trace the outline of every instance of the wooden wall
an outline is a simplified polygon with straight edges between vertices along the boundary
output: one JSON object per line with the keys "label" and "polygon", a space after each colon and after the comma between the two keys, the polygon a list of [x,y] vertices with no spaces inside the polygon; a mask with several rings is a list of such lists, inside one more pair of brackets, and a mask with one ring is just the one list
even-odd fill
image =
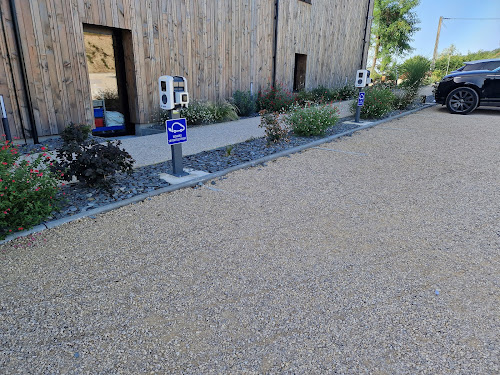
{"label": "wooden wall", "polygon": [[[273,65],[274,23],[275,0],[16,0],[18,16],[36,126],[40,136],[57,134],[70,122],[93,123],[89,82],[83,36],[83,24],[111,27],[129,31],[130,48],[134,71],[127,73],[136,79],[129,87],[133,111],[132,120],[137,123],[148,123],[159,105],[157,95],[157,77],[165,74],[187,76],[191,98],[213,100],[230,97],[235,90],[249,90],[252,84],[255,91],[271,82]],[[312,5],[298,0],[280,0],[277,66],[277,79],[290,89],[293,84],[294,53],[308,54],[306,86],[312,88],[320,84],[328,86],[343,84],[346,76],[351,82],[359,66],[368,0],[359,1],[339,0],[313,0]],[[0,31],[0,94],[6,95],[10,120],[16,136],[22,137],[22,128],[29,129],[26,99],[21,85],[20,64],[13,34],[8,0],[0,0],[2,25],[7,32]]]}
{"label": "wooden wall", "polygon": [[312,0],[312,5],[302,1],[284,0],[280,1],[278,36],[278,54],[277,63],[278,69],[277,80],[283,83],[285,87],[291,90],[293,86],[294,70],[294,54],[298,53],[307,55],[306,89],[311,89],[321,85],[328,87],[333,87],[344,85],[346,81],[350,84],[354,82],[356,70],[361,69],[360,64],[362,60],[362,43],[364,36],[368,1],[337,0],[327,1]]}

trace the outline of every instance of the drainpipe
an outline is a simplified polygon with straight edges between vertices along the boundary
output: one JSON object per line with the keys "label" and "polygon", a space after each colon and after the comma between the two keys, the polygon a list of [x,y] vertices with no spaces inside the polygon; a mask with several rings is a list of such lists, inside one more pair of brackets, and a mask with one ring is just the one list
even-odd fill
{"label": "drainpipe", "polygon": [[272,84],[274,88],[276,86],[277,64],[277,59],[278,37],[278,28],[279,6],[279,0],[275,0],[275,15],[274,32],[274,36],[273,57],[273,63],[272,80]]}
{"label": "drainpipe", "polygon": [[[6,113],[4,100],[2,95],[0,95],[0,106],[2,110],[4,132],[7,136],[7,140],[12,141],[12,139],[8,122],[7,113]],[[4,43],[6,48],[6,52],[9,66],[12,72],[11,55],[9,49],[6,33],[4,18],[4,13],[0,8],[0,22],[2,26],[2,31],[4,38]],[[14,78],[12,82],[14,93],[14,97],[16,101],[17,107],[17,111],[20,119],[22,119],[22,115],[21,112],[17,93],[17,89],[15,80]],[[26,143],[26,138],[24,126],[21,126],[22,135]]]}
{"label": "drainpipe", "polygon": [[32,103],[30,91],[30,87],[28,83],[26,65],[22,48],[21,42],[21,38],[19,25],[17,19],[17,13],[16,9],[15,0],[10,0],[10,4],[11,16],[13,21],[14,31],[16,41],[16,45],[19,53],[19,58],[21,62],[22,80],[23,89],[26,94],[28,109],[30,120],[31,135],[35,144],[39,144],[38,134],[36,129],[35,120]]}
{"label": "drainpipe", "polygon": [[363,42],[362,53],[360,65],[360,69],[363,69],[364,65],[364,57],[366,42],[367,35],[368,23],[370,17],[369,16],[371,5],[371,1],[373,0],[368,0],[367,12],[366,14],[365,25]]}

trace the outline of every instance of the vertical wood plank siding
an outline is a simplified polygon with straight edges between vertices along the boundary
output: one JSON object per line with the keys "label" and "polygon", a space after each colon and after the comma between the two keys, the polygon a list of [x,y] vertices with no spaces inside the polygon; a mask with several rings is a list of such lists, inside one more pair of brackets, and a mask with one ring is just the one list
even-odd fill
{"label": "vertical wood plank siding", "polygon": [[[159,105],[157,95],[157,77],[166,74],[187,76],[191,98],[211,100],[229,98],[235,90],[249,90],[252,84],[255,93],[272,82],[275,0],[16,0],[20,30],[37,130],[41,136],[58,134],[69,122],[92,123],[93,117],[83,31],[84,24],[130,30],[131,48],[125,45],[126,59],[133,59],[134,71],[126,72],[127,76],[135,78],[130,84],[129,95],[132,99],[131,118],[135,123],[149,123]],[[306,88],[313,88],[322,85],[333,87],[352,81],[361,61],[362,44],[368,0],[313,0],[311,4],[296,0],[280,0],[277,63],[277,80],[290,90],[293,86],[295,53],[307,54]],[[0,0],[1,11],[0,28],[0,94],[4,95],[13,135],[19,137],[30,128],[26,101],[22,86],[21,64],[16,45],[8,0]]]}

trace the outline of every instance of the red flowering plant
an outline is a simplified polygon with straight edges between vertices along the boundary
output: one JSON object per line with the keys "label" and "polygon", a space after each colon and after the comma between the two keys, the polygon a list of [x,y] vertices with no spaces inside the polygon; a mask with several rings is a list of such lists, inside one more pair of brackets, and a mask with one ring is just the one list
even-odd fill
{"label": "red flowering plant", "polygon": [[265,110],[268,112],[284,112],[288,111],[290,107],[294,104],[296,100],[296,96],[292,93],[284,88],[282,84],[277,84],[279,85],[269,87],[265,90],[259,91],[257,101],[259,111]]}
{"label": "red flowering plant", "polygon": [[7,235],[33,227],[49,216],[57,207],[57,200],[56,195],[58,187],[58,177],[46,167],[52,162],[52,158],[44,152],[32,157],[21,155],[16,147],[10,141],[4,141],[0,150],[0,239],[4,239]]}
{"label": "red flowering plant", "polygon": [[287,125],[283,120],[283,116],[278,112],[268,112],[265,110],[263,110],[258,113],[261,115],[261,122],[259,126],[260,127],[265,129],[265,134],[267,142],[267,146],[283,141],[288,142],[290,141],[289,134],[290,129]]}

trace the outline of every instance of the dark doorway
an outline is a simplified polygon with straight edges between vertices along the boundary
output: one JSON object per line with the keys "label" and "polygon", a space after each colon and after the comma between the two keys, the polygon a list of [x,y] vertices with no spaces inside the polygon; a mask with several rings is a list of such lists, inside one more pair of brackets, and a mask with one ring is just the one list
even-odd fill
{"label": "dark doorway", "polygon": [[84,25],[84,38],[94,114],[95,124],[94,134],[99,135],[114,134],[135,134],[135,128],[131,121],[127,86],[126,62],[124,50],[124,42],[127,31],[110,28]]}
{"label": "dark doorway", "polygon": [[294,78],[294,82],[293,91],[299,91],[305,89],[306,79],[307,59],[307,55],[303,54],[295,54],[295,63]]}

